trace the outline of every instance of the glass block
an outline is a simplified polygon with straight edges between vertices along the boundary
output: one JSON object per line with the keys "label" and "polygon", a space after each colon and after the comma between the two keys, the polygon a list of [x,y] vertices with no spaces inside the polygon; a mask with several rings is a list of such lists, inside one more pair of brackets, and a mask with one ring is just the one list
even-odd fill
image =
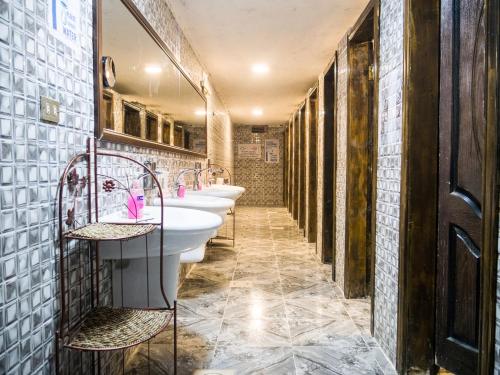
{"label": "glass block", "polygon": [[5,138],[11,138],[12,136],[12,123],[10,119],[0,119],[0,137]]}
{"label": "glass block", "polygon": [[11,278],[11,277],[15,276],[16,272],[16,259],[17,258],[13,257],[3,261],[3,270],[4,278],[7,279]]}
{"label": "glass block", "polygon": [[35,77],[36,75],[36,64],[35,59],[27,57],[26,60],[26,74],[30,77]]}
{"label": "glass block", "polygon": [[14,123],[15,134],[15,138],[18,140],[24,140],[26,136],[26,130],[25,123],[21,120],[15,120]]}
{"label": "glass block", "polygon": [[19,278],[18,279],[18,292],[20,296],[26,295],[29,292],[30,288],[30,283],[29,276],[27,275]]}
{"label": "glass block", "polygon": [[18,307],[17,300],[9,305],[5,308],[5,323],[6,325],[10,325],[12,323],[17,320],[18,310],[17,305]]}
{"label": "glass block", "polygon": [[11,56],[10,51],[7,46],[0,45],[0,64],[4,66],[9,67],[11,63]]}
{"label": "glass block", "polygon": [[9,348],[16,344],[18,341],[18,327],[17,323],[15,323],[10,326],[6,327],[5,332],[5,337],[6,347]]}
{"label": "glass block", "polygon": [[9,114],[10,116],[12,109],[12,102],[11,97],[10,95],[3,92],[0,92],[0,112],[5,114]]}
{"label": "glass block", "polygon": [[26,336],[30,333],[31,329],[31,320],[29,316],[28,316],[20,320],[20,329],[21,337],[25,337]]}
{"label": "glass block", "polygon": [[16,206],[23,206],[27,204],[27,189],[25,188],[16,188]]}
{"label": "glass block", "polygon": [[[41,273],[40,268],[33,268],[31,271],[31,288],[36,288],[40,285],[41,281]],[[40,289],[38,289],[33,292],[32,293],[32,304],[34,307],[33,300],[37,300],[39,304],[41,301],[41,293]]]}
{"label": "glass block", "polygon": [[19,302],[19,313],[20,317],[24,317],[25,316],[30,315],[31,311],[30,300],[28,296],[21,298]]}
{"label": "glass block", "polygon": [[0,0],[0,18],[8,22],[10,18],[9,15],[9,5],[8,1],[6,1],[2,0],[1,2]]}
{"label": "glass block", "polygon": [[8,365],[9,369],[12,369],[13,368],[18,364],[19,360],[19,348],[16,346],[15,346],[7,352],[8,360]]}
{"label": "glass block", "polygon": [[28,271],[29,267],[28,258],[28,254],[26,253],[21,253],[17,255],[18,269],[18,274],[22,274]]}
{"label": "glass block", "polygon": [[[20,374],[23,375],[27,375],[32,374],[31,367],[31,360],[28,358],[21,364],[20,369]],[[22,351],[22,346],[21,349]]]}
{"label": "glass block", "polygon": [[16,182],[18,185],[22,185],[26,184],[27,180],[27,167],[21,166],[17,166],[16,169]]}
{"label": "glass block", "polygon": [[14,97],[14,113],[15,115],[20,117],[24,117],[26,113],[26,103],[24,99],[19,97]]}
{"label": "glass block", "polygon": [[10,35],[9,29],[9,25],[3,22],[0,22],[0,41],[5,43],[8,45],[10,42],[9,33]]}
{"label": "glass block", "polygon": [[18,208],[16,210],[16,227],[18,230],[21,229],[27,225],[27,216],[26,209]]}
{"label": "glass block", "polygon": [[9,71],[6,71],[2,69],[0,69],[0,88],[6,89],[7,90],[11,90],[11,75]]}
{"label": "glass block", "polygon": [[[28,182],[31,183],[36,183],[38,180],[38,169],[36,165],[32,165],[28,166]],[[30,150],[33,151],[33,148]],[[32,155],[29,157],[33,157]],[[36,150],[36,147],[35,148]]]}
{"label": "glass block", "polygon": [[53,297],[51,291],[50,285],[45,285],[42,289],[42,294],[43,302],[47,302],[49,300]]}
{"label": "glass block", "polygon": [[3,256],[8,255],[14,253],[17,249],[17,238],[15,241],[14,237],[14,233],[8,233],[0,237],[2,254]]}
{"label": "glass block", "polygon": [[[14,206],[14,189],[12,188],[3,188],[5,189],[0,189],[0,207],[3,209],[1,210],[13,208]],[[14,220],[14,216],[12,213],[12,220]]]}
{"label": "glass block", "polygon": [[12,57],[13,61],[13,65],[14,69],[20,71],[24,71],[25,64],[25,60],[24,55],[21,54],[21,53],[14,51],[12,52],[13,56]]}
{"label": "glass block", "polygon": [[25,90],[27,97],[35,99],[36,97],[36,84],[33,82],[29,80],[26,80],[25,85]]}
{"label": "glass block", "polygon": [[21,75],[17,74],[14,74],[14,80],[13,89],[14,93],[19,94],[24,94],[24,79]]}
{"label": "glass block", "polygon": [[34,34],[36,33],[36,25],[35,21],[33,17],[27,14],[26,13],[25,22],[25,29],[27,33]]}
{"label": "glass block", "polygon": [[29,100],[27,101],[26,102],[26,117],[30,119],[36,119],[37,117],[37,109],[38,107],[36,102]]}
{"label": "glass block", "polygon": [[24,27],[24,13],[22,10],[15,8],[17,7],[12,7],[12,24],[17,27],[22,28]]}
{"label": "glass block", "polygon": [[[35,55],[35,40],[32,38],[28,36],[27,35],[25,41],[26,45],[25,49],[27,54],[34,55]],[[38,56],[39,58],[41,57],[39,56]],[[43,58],[42,60],[44,60]]]}
{"label": "glass block", "polygon": [[5,185],[9,185],[13,184],[13,178],[14,168],[11,166],[2,166],[4,167],[0,167],[0,184]]}
{"label": "glass block", "polygon": [[24,37],[23,33],[16,29],[12,29],[12,33],[11,46],[19,51],[23,51],[24,47]]}
{"label": "glass block", "polygon": [[32,123],[28,123],[27,126],[27,136],[28,140],[36,140],[37,138],[37,128],[36,124]]}
{"label": "glass block", "polygon": [[17,281],[18,280],[14,279],[5,283],[5,299],[6,303],[10,302],[17,298]]}
{"label": "glass block", "polygon": [[29,190],[29,202],[30,204],[34,204],[38,202],[38,188],[36,187],[30,187]]}
{"label": "glass block", "polygon": [[[37,309],[32,312],[32,318],[33,328],[35,329],[39,327],[41,325],[42,321],[42,317],[41,310],[39,309]],[[32,336],[33,338],[33,335]]]}
{"label": "glass block", "polygon": [[15,158],[16,162],[23,162],[27,160],[26,157],[26,145],[22,144],[16,144],[15,149]]}

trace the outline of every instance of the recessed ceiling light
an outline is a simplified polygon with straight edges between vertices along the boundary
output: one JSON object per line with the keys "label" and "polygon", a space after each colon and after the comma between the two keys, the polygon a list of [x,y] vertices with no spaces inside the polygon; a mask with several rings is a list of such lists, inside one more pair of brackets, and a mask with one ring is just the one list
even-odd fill
{"label": "recessed ceiling light", "polygon": [[262,108],[257,107],[252,110],[252,114],[257,117],[261,116],[263,115],[263,111]]}
{"label": "recessed ceiling light", "polygon": [[149,65],[144,68],[145,72],[149,74],[158,74],[162,72],[162,68],[160,66],[156,65]]}
{"label": "recessed ceiling light", "polygon": [[202,109],[198,109],[195,111],[195,115],[198,116],[204,116],[206,115],[206,111]]}
{"label": "recessed ceiling light", "polygon": [[253,65],[252,66],[252,71],[256,74],[265,74],[269,72],[269,67],[267,64],[263,63],[258,63]]}

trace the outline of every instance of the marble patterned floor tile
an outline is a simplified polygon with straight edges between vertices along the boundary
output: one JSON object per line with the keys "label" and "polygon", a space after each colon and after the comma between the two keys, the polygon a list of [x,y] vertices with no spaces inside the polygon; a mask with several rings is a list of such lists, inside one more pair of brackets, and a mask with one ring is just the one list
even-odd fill
{"label": "marble patterned floor tile", "polygon": [[332,345],[339,341],[350,338],[359,337],[364,345],[366,345],[361,337],[361,334],[356,326],[351,320],[341,316],[336,318],[324,319],[311,319],[305,320],[289,319],[290,332],[293,345],[296,346],[304,346],[313,345],[317,346],[321,345],[325,346]]}
{"label": "marble patterned floor tile", "polygon": [[217,346],[225,346],[238,345],[250,347],[266,347],[291,346],[290,333],[287,321],[283,319],[250,319],[246,320],[238,319],[225,319],[223,322],[219,337],[218,336]]}
{"label": "marble patterned floor tile", "polygon": [[295,375],[295,368],[292,349],[289,347],[273,347],[259,348],[243,346],[235,346],[217,347],[213,360],[211,364],[211,368],[223,369],[227,368],[232,369],[239,375]]}
{"label": "marble patterned floor tile", "polygon": [[[179,290],[179,374],[190,374],[199,369],[230,370],[237,374],[353,374],[395,374],[394,369],[376,341],[369,335],[370,307],[369,300],[345,300],[342,291],[332,279],[331,265],[321,264],[316,253],[316,245],[307,243],[302,230],[298,229],[284,208],[257,208],[241,207],[236,216],[237,241],[233,249],[229,241],[217,241],[207,248],[205,259],[193,268]],[[154,339],[153,344],[161,344],[158,348],[171,354],[166,346],[171,341],[172,329]],[[153,362],[153,373],[163,373],[172,366],[164,359]],[[140,353],[134,357],[136,366],[129,373],[137,374],[145,373]]]}
{"label": "marble patterned floor tile", "polygon": [[265,300],[261,299],[250,300],[245,298],[230,297],[228,300],[224,316],[225,319],[234,319],[236,318],[244,320],[253,319],[286,319],[285,305],[282,299]]}
{"label": "marble patterned floor tile", "polygon": [[372,349],[362,346],[355,348],[350,347],[346,349],[338,346],[322,346],[294,347],[294,356],[297,375],[325,375],[329,374],[336,375],[385,375],[371,353]]}
{"label": "marble patterned floor tile", "polygon": [[326,298],[298,298],[296,299],[285,299],[285,308],[287,316],[290,319],[304,320],[315,319],[330,319],[332,318],[350,320],[350,318],[341,300],[334,300]]}

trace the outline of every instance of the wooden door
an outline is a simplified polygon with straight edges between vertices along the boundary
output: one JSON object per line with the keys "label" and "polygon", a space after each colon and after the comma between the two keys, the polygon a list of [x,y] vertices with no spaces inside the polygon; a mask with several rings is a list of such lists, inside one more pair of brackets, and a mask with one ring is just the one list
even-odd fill
{"label": "wooden door", "polygon": [[335,60],[325,76],[324,83],[324,102],[323,145],[323,213],[322,217],[323,223],[321,260],[324,262],[332,262],[332,277],[334,280],[335,274],[334,249],[335,220],[334,222],[335,212],[335,192],[336,180],[335,176],[336,172],[335,164],[336,148],[336,132],[335,128],[336,124],[336,57]]}
{"label": "wooden door", "polygon": [[436,309],[436,358],[439,365],[459,375],[476,373],[478,361],[480,320],[480,290],[482,243],[481,235],[482,225],[482,180],[485,121],[485,39],[484,0],[441,0],[441,30],[439,156],[438,242]]}
{"label": "wooden door", "polygon": [[305,112],[305,104],[299,111],[299,123],[298,121],[299,129],[299,166],[298,170],[299,176],[299,199],[298,220],[299,228],[304,230],[306,221],[306,154],[306,135]]}
{"label": "wooden door", "polygon": [[308,211],[307,220],[307,234],[308,242],[311,243],[316,242],[317,234],[317,145],[318,109],[318,89],[315,89],[309,98],[309,130],[308,153],[308,167],[309,171],[308,178],[308,202],[307,207]]}
{"label": "wooden door", "polygon": [[300,130],[299,117],[298,112],[294,115],[293,124],[293,195],[292,216],[294,220],[298,220],[299,202],[299,163],[299,128]]}

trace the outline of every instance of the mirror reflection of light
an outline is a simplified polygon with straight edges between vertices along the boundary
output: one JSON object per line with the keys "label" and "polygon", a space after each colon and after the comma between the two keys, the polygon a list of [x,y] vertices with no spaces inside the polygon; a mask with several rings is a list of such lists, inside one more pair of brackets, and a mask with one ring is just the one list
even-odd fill
{"label": "mirror reflection of light", "polygon": [[160,66],[156,65],[149,65],[145,67],[144,71],[149,74],[158,74],[162,72],[162,68]]}
{"label": "mirror reflection of light", "polygon": [[263,112],[262,108],[257,107],[252,110],[252,111],[253,116],[260,117],[258,116],[262,116]]}
{"label": "mirror reflection of light", "polygon": [[254,319],[256,320],[251,320],[250,327],[252,329],[257,330],[261,329],[263,325],[263,321],[260,319]]}

